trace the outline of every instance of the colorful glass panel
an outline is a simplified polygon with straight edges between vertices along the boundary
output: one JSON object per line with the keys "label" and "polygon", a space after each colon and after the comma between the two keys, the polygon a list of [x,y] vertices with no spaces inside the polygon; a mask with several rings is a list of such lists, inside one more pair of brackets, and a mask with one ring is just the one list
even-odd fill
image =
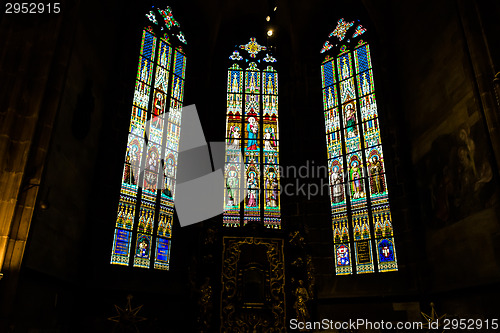
{"label": "colorful glass panel", "polygon": [[346,79],[352,76],[353,74],[351,53],[345,53],[345,54],[337,58],[337,68],[339,79],[339,81]]}
{"label": "colorful glass panel", "polygon": [[[324,112],[326,133],[334,247],[335,269],[337,275],[397,271],[397,262],[393,228],[390,210],[388,192],[377,107],[370,49],[368,44],[360,40],[352,52],[347,44],[336,45],[337,56],[332,57],[329,51],[334,46],[327,41],[329,48],[322,47],[321,53],[328,53],[321,67]],[[341,41],[347,36],[354,23],[340,19],[336,29],[329,35]],[[367,31],[363,26],[357,25],[353,30],[351,39],[357,38]],[[350,40],[348,45],[356,45]]]}
{"label": "colorful glass panel", "polygon": [[348,223],[349,223],[347,214],[345,212],[340,214],[335,214],[332,216],[332,220],[334,244],[334,250],[335,266],[337,275],[345,275],[352,274],[352,270],[351,253],[349,241],[350,241],[349,231]]}
{"label": "colorful glass panel", "polygon": [[364,72],[365,71],[371,68],[372,68],[371,63],[371,57],[370,53],[369,46],[368,44],[364,44],[354,50],[354,54],[356,73]]}
{"label": "colorful glass panel", "polygon": [[369,94],[373,92],[374,91],[373,80],[373,75],[371,70],[363,72],[361,74],[357,75],[358,86],[358,90],[359,96],[364,96]]}
{"label": "colorful glass panel", "polygon": [[325,117],[325,122],[326,132],[327,134],[336,131],[340,130],[340,123],[339,112],[338,108],[334,108],[324,113]]}
{"label": "colorful glass panel", "polygon": [[322,72],[322,86],[323,88],[332,86],[336,81],[335,72],[335,67],[334,60],[332,60],[324,63],[321,70]]}
{"label": "colorful glass panel", "polygon": [[151,61],[144,57],[138,57],[140,58],[139,62],[139,66],[137,74],[137,78],[138,80],[147,84],[151,84],[151,81],[154,63],[155,62]]}
{"label": "colorful glass panel", "polygon": [[359,99],[362,118],[363,121],[369,120],[374,118],[378,116],[376,100],[375,98],[375,94],[370,94],[370,95],[362,97]]}
{"label": "colorful glass panel", "polygon": [[337,106],[338,101],[337,96],[337,90],[333,87],[328,87],[323,90],[323,96],[324,110],[328,110],[336,106]]}
{"label": "colorful glass panel", "polygon": [[355,38],[361,35],[365,32],[366,32],[366,28],[365,28],[360,25],[359,24],[356,28],[356,29],[352,37],[353,38]]}
{"label": "colorful glass panel", "polygon": [[160,41],[158,64],[158,65],[165,69],[170,69],[170,65],[171,63],[170,59],[172,51],[171,47],[166,40],[162,39]]}
{"label": "colorful glass panel", "polygon": [[134,96],[133,105],[139,107],[143,109],[148,109],[148,105],[150,96],[150,90],[151,90],[150,86],[143,82],[137,81],[134,93]]}
{"label": "colorful glass panel", "polygon": [[341,41],[344,39],[347,31],[354,23],[355,22],[347,22],[342,18],[337,22],[337,26],[334,31],[330,33],[329,37],[336,37]]}
{"label": "colorful glass panel", "polygon": [[223,225],[236,227],[252,222],[264,223],[266,228],[281,228],[280,199],[278,101],[278,75],[274,67],[267,63],[275,63],[276,59],[270,54],[258,56],[260,51],[265,49],[253,39],[247,44],[240,47],[248,52],[243,52],[246,58],[236,51],[228,58],[234,61],[246,60],[247,66],[243,69],[235,62],[228,68],[227,81],[226,140],[225,168],[224,173],[225,180]]}
{"label": "colorful glass panel", "polygon": [[[149,21],[162,27],[161,30],[166,31],[165,37],[158,38],[149,26],[144,29],[141,44],[125,160],[116,220],[114,240],[111,258],[111,264],[168,270],[170,254],[174,208],[175,182],[177,163],[177,154],[179,142],[186,59],[181,50],[172,46],[168,41],[169,28],[178,24],[173,18],[170,8],[163,10],[154,8],[146,15]],[[166,116],[167,106],[170,112]],[[160,204],[159,210],[156,203]]]}
{"label": "colorful glass panel", "polygon": [[117,228],[115,229],[115,233],[112,253],[113,255],[111,261],[112,264],[124,265],[128,265],[130,253],[130,249],[131,239],[132,233],[129,231]]}
{"label": "colorful glass panel", "polygon": [[147,59],[154,61],[157,40],[156,38],[153,34],[145,30],[143,32],[143,37],[141,43],[141,45],[140,54]]}

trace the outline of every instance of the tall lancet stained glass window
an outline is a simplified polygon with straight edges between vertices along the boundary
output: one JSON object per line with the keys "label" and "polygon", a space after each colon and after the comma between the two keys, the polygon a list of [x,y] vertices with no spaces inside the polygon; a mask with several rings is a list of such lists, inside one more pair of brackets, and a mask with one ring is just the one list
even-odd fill
{"label": "tall lancet stained glass window", "polygon": [[226,227],[237,227],[251,222],[262,223],[268,228],[281,229],[280,205],[279,140],[278,113],[278,75],[275,66],[277,61],[266,47],[259,45],[254,37],[249,42],[238,47],[229,57],[231,64],[228,70],[227,79],[227,107],[224,206],[223,222]]}
{"label": "tall lancet stained glass window", "polygon": [[320,51],[326,56],[321,66],[322,86],[328,160],[335,263],[336,275],[394,271],[398,269],[385,171],[385,163],[380,133],[370,47],[362,38],[366,38],[366,29],[357,21],[348,22],[341,18]]}
{"label": "tall lancet stained glass window", "polygon": [[114,239],[111,257],[111,264],[168,270],[169,266],[174,208],[175,184],[185,74],[186,58],[182,47],[186,42],[178,22],[174,18],[170,8],[162,9],[153,7],[145,16],[146,23],[142,35],[137,76],[135,84],[127,146],[115,226]]}

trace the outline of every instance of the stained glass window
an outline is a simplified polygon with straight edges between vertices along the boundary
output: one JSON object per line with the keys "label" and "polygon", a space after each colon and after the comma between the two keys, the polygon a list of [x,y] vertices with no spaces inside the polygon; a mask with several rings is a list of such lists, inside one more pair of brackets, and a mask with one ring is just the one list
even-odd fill
{"label": "stained glass window", "polygon": [[322,87],[328,162],[332,220],[335,266],[336,274],[339,275],[394,271],[398,269],[392,222],[385,171],[385,163],[380,133],[370,47],[368,43],[362,39],[367,29],[357,22],[340,19],[321,50],[326,56],[321,66]]}
{"label": "stained glass window", "polygon": [[247,44],[242,45],[230,55],[231,65],[228,70],[227,83],[226,144],[224,206],[223,222],[225,226],[235,227],[252,222],[262,223],[268,228],[279,229],[281,225],[280,204],[279,139],[278,116],[278,74],[273,64],[277,62],[267,48],[258,44],[255,38],[251,38]]}
{"label": "stained glass window", "polygon": [[180,116],[182,111],[183,91],[185,76],[186,58],[182,47],[185,42],[184,36],[180,30],[178,22],[174,19],[170,8],[160,9],[153,7],[146,15],[146,25],[142,34],[138,68],[133,99],[130,125],[114,235],[114,239],[111,257],[111,264],[169,270],[175,190],[175,181],[180,132]]}

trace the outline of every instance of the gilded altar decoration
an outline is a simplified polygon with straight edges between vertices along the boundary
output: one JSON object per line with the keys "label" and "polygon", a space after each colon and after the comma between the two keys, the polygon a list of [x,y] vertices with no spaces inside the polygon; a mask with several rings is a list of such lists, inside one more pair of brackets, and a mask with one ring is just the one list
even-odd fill
{"label": "gilded altar decoration", "polygon": [[296,288],[295,293],[296,300],[293,307],[296,311],[296,317],[299,322],[307,322],[310,317],[309,314],[306,303],[310,298],[309,299],[309,294],[307,290],[304,286],[303,280],[299,280],[299,286]]}
{"label": "gilded altar decoration", "polygon": [[212,287],[210,283],[210,279],[211,278],[207,277],[204,283],[200,288],[200,297],[198,302],[200,313],[198,319],[198,323],[200,327],[200,332],[206,332],[210,331],[211,322],[213,305],[213,291]]}

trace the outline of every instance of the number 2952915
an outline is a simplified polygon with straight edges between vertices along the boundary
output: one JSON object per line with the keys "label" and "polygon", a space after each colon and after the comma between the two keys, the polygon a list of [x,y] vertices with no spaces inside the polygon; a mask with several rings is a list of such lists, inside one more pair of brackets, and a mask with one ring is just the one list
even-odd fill
{"label": "number 2952915", "polygon": [[5,4],[5,14],[40,14],[44,13],[49,14],[55,14],[60,13],[61,10],[60,3],[9,3],[9,2]]}

